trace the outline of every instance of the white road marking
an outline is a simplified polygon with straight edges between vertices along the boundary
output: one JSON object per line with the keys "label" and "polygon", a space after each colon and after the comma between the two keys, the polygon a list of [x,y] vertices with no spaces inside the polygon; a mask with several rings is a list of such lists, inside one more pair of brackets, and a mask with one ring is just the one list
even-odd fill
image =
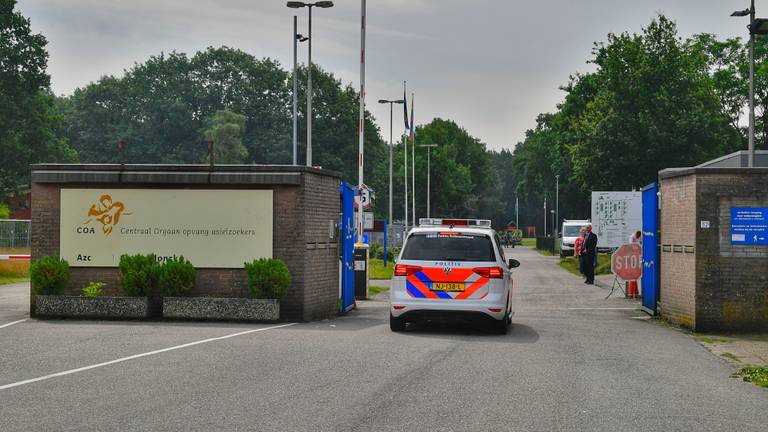
{"label": "white road marking", "polygon": [[11,326],[15,324],[16,324],[27,321],[28,319],[29,318],[24,318],[26,319],[23,319],[11,322],[1,325],[0,324],[0,329],[3,328]]}
{"label": "white road marking", "polygon": [[567,310],[634,310],[637,308],[631,307],[570,307],[572,308],[567,308]]}
{"label": "white road marking", "polygon": [[140,358],[160,354],[166,352],[180,349],[211,342],[263,331],[291,326],[298,323],[289,323],[286,324],[244,331],[227,335],[216,337],[206,339],[166,348],[125,357],[105,362],[74,369],[64,371],[0,386],[0,390],[4,390],[49,379],[72,374],[89,370],[110,365]]}

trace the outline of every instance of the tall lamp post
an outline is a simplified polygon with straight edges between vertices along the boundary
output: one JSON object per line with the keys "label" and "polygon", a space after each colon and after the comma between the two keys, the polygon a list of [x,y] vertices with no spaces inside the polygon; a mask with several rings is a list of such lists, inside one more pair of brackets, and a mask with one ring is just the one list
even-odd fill
{"label": "tall lamp post", "polygon": [[297,17],[295,14],[293,17],[293,87],[293,165],[297,165],[297,129],[298,107],[297,80],[297,47],[298,43],[307,41],[309,38],[297,33]]}
{"label": "tall lamp post", "polygon": [[431,218],[430,203],[431,196],[430,175],[430,163],[431,165],[430,158],[431,148],[437,147],[437,144],[422,144],[418,146],[427,148],[427,159],[428,163],[427,182],[427,218]]}
{"label": "tall lamp post", "polygon": [[333,1],[320,1],[312,3],[307,3],[299,1],[287,1],[287,7],[292,8],[297,8],[308,7],[308,38],[309,42],[308,47],[308,72],[307,95],[307,148],[306,153],[307,155],[306,166],[312,166],[312,100],[313,96],[312,83],[312,7],[328,8],[333,7]]}
{"label": "tall lamp post", "polygon": [[[559,174],[555,176],[556,178],[556,205],[555,212],[554,217],[555,215],[555,221],[559,222],[559,179],[560,175]],[[556,226],[553,222],[553,232],[555,233],[555,237],[556,239],[559,235],[559,226]]]}
{"label": "tall lamp post", "polygon": [[755,116],[754,103],[754,83],[755,79],[754,75],[755,61],[754,57],[755,45],[755,35],[760,34],[768,34],[768,19],[755,18],[755,11],[754,0],[751,0],[749,9],[733,12],[730,16],[739,17],[749,16],[750,20],[748,27],[750,34],[749,59],[749,108],[748,167],[754,167],[754,158],[755,154],[754,137]]}
{"label": "tall lamp post", "polygon": [[389,100],[381,99],[377,102],[381,104],[390,104],[390,131],[389,154],[389,183],[388,206],[388,225],[392,223],[393,213],[393,104],[403,104],[405,100]]}

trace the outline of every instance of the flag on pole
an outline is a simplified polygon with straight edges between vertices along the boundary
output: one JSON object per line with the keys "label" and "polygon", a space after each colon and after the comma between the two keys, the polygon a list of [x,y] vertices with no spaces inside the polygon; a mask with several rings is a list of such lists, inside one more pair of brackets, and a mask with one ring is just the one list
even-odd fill
{"label": "flag on pole", "polygon": [[414,127],[414,111],[415,99],[413,94],[412,93],[411,108],[410,126],[409,129],[409,137],[412,141],[414,138],[414,132],[415,134]]}
{"label": "flag on pole", "polygon": [[403,98],[404,104],[403,102],[404,110],[404,120],[405,130],[409,130],[408,108],[407,105],[406,86],[406,82],[404,80],[404,93]]}

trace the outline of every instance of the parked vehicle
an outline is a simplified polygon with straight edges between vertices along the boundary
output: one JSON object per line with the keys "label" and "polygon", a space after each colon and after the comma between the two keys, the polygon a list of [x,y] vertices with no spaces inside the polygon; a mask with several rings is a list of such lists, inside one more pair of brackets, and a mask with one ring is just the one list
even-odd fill
{"label": "parked vehicle", "polygon": [[497,333],[506,334],[512,315],[512,291],[513,283],[511,270],[521,264],[513,259],[506,261],[499,238],[488,220],[448,219],[421,219],[419,226],[410,231],[395,267],[390,290],[390,326],[392,331],[404,331],[407,322],[437,316],[473,317],[487,320]]}
{"label": "parked vehicle", "polygon": [[588,220],[564,220],[562,226],[560,244],[560,257],[563,258],[567,256],[573,256],[574,252],[574,244],[579,235],[581,229],[591,222]]}

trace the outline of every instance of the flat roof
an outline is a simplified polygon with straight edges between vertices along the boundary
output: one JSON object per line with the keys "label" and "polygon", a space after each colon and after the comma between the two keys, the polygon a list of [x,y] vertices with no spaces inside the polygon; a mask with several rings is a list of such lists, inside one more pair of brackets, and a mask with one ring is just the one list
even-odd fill
{"label": "flat roof", "polygon": [[246,185],[273,184],[296,185],[301,184],[301,176],[305,174],[314,174],[341,179],[341,175],[337,172],[314,167],[287,165],[213,165],[159,164],[33,164],[32,168],[31,183],[86,183],[144,184],[229,185]]}
{"label": "flat roof", "polygon": [[755,150],[755,163],[753,168],[748,168],[748,151],[739,151],[708,161],[696,166],[692,167],[669,168],[659,171],[659,178],[662,179],[688,175],[698,173],[730,174],[749,172],[754,173],[768,174],[768,151],[764,150]]}

